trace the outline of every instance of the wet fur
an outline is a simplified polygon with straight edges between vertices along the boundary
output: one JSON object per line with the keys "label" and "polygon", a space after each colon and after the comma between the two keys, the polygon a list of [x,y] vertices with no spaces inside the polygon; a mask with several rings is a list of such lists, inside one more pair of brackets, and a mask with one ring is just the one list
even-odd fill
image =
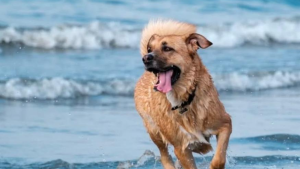
{"label": "wet fur", "polygon": [[[180,78],[172,87],[172,93],[166,94],[154,91],[153,89],[157,79],[153,73],[146,71],[144,73],[137,83],[134,96],[137,110],[143,119],[145,126],[151,138],[160,150],[162,158],[162,162],[165,168],[173,168],[172,161],[166,154],[168,154],[166,147],[169,143],[174,146],[176,155],[179,159],[183,167],[188,168],[194,168],[193,160],[189,161],[184,160],[191,156],[190,150],[197,153],[204,154],[212,150],[211,144],[209,142],[210,135],[220,135],[224,141],[224,145],[217,148],[216,154],[211,164],[211,168],[224,168],[225,162],[224,155],[224,151],[226,152],[229,136],[231,132],[231,120],[229,115],[227,114],[223,105],[218,98],[218,94],[211,77],[196,51],[195,46],[191,44],[186,44],[185,40],[192,34],[196,32],[196,27],[193,25],[169,20],[165,21],[153,21],[148,24],[142,33],[141,46],[141,53],[143,57],[147,52],[147,46],[151,37],[157,35],[164,38],[170,45],[176,49],[176,54],[173,53],[174,56],[165,56],[165,61],[171,64],[179,65],[182,72]],[[177,110],[171,111],[171,102],[175,103],[185,101],[196,86],[196,93],[193,102],[187,107],[188,111],[181,115]],[[156,45],[161,45],[155,40],[151,45],[158,48]]]}

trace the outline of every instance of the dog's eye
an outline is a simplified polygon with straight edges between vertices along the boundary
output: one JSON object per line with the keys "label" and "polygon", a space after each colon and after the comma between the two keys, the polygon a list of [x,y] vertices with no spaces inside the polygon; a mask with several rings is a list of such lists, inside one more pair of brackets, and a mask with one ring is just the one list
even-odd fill
{"label": "dog's eye", "polygon": [[148,48],[147,51],[149,53],[153,52],[152,51],[151,48]]}
{"label": "dog's eye", "polygon": [[163,51],[167,51],[166,52],[174,50],[174,49],[170,47],[164,46],[163,49]]}

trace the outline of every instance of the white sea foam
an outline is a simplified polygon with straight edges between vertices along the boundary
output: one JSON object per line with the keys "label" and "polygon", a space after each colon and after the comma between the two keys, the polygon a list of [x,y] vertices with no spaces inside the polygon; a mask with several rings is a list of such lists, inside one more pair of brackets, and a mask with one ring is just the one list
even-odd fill
{"label": "white sea foam", "polygon": [[222,75],[212,75],[214,80],[214,83],[219,91],[255,91],[269,89],[288,87],[295,86],[300,84],[300,72],[291,72],[275,71],[277,72],[255,73],[244,74],[234,73]]}
{"label": "white sea foam", "polygon": [[[0,29],[0,43],[21,43],[27,46],[48,49],[58,48],[69,49],[88,49],[111,48],[138,48],[142,28],[129,26],[116,23],[101,23],[96,21],[86,25],[64,25],[52,27],[48,29],[18,29],[13,27],[9,27]],[[300,18],[294,17],[296,18],[284,19],[279,19],[259,21],[253,21],[227,24],[198,26],[198,32],[206,37],[214,43],[213,47],[235,47],[247,44],[258,45],[268,45],[274,43],[300,43]]]}
{"label": "white sea foam", "polygon": [[[37,80],[29,80],[14,78],[1,83],[0,84],[0,97],[12,99],[29,99],[33,98],[40,99],[72,98],[83,96],[104,95],[102,94],[111,95],[125,95],[132,96],[135,86],[136,80],[132,79],[116,79],[106,80],[105,82],[85,81],[84,82],[61,78],[48,78]],[[239,92],[254,91],[278,88],[291,87],[300,85],[300,72],[286,72],[278,71],[274,72],[243,74],[236,73],[226,74],[213,74],[214,83],[219,91]]]}
{"label": "white sea foam", "polygon": [[0,84],[0,97],[14,99],[28,99],[32,98],[41,99],[71,98],[83,96],[88,96],[105,94],[118,95],[127,95],[133,93],[134,84],[129,81],[123,80],[111,80],[105,83],[97,82],[79,82],[62,78],[58,78],[35,80],[25,80],[17,78],[8,80],[4,83]]}
{"label": "white sea foam", "polygon": [[33,29],[31,30],[29,29],[21,31],[13,27],[8,27],[4,29],[0,30],[0,42],[5,43],[21,43],[27,46],[48,49],[58,48],[71,49],[97,49],[105,47],[128,47],[130,48],[137,47],[140,35],[139,31],[128,30],[126,26],[115,23],[103,24],[99,22],[93,22],[89,24],[84,26],[75,26],[65,25],[53,27],[49,29]]}
{"label": "white sea foam", "polygon": [[290,19],[280,19],[260,21],[228,24],[228,25],[224,24],[215,26],[202,26],[198,27],[198,32],[204,35],[210,40],[214,43],[214,46],[221,47],[234,47],[243,45],[247,44],[258,45],[268,45],[274,43],[281,43],[285,44],[296,43],[300,43],[300,18],[294,18]]}

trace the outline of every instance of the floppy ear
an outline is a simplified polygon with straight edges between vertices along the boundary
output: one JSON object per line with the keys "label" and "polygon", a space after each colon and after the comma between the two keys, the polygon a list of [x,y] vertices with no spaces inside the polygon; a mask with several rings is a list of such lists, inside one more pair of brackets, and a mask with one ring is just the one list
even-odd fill
{"label": "floppy ear", "polygon": [[193,51],[197,51],[199,48],[200,47],[204,49],[212,45],[212,43],[205,38],[205,37],[201,35],[196,33],[191,33],[193,34],[190,34],[188,38],[186,40],[187,45],[191,45]]}

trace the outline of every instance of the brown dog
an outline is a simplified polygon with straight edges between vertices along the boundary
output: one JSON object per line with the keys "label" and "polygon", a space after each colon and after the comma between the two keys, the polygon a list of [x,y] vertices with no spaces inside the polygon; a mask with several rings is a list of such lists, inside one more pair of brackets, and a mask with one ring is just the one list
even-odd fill
{"label": "brown dog", "polygon": [[209,152],[212,148],[209,142],[210,135],[216,135],[218,140],[216,151],[210,166],[211,169],[224,169],[226,158],[226,151],[229,139],[232,129],[230,116],[227,114],[223,105],[219,100],[217,91],[213,84],[212,79],[197,53],[199,47],[204,49],[213,44],[201,35],[196,33],[196,28],[194,25],[168,20],[151,21],[143,30],[141,42],[141,52],[146,70],[137,83],[134,96],[137,110],[143,119],[146,128],[151,138],[159,149],[161,156],[161,161],[165,169],[174,169],[174,164],[168,152],[168,144],[174,145],[175,154],[179,160],[183,168],[188,169],[192,169],[196,168],[192,152],[196,152],[202,154]]}

